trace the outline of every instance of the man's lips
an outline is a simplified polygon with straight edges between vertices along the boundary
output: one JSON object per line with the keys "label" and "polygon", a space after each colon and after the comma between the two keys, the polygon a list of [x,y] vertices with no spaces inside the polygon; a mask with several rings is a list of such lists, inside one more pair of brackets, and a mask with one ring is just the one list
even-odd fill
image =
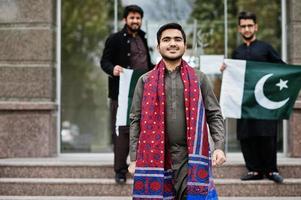
{"label": "man's lips", "polygon": [[179,50],[177,49],[167,49],[168,52],[173,53],[175,53]]}

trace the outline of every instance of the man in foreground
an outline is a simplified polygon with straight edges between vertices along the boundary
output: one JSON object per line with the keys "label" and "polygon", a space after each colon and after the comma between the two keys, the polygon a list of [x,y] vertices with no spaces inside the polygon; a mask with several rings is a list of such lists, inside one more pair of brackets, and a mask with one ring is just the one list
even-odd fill
{"label": "man in foreground", "polygon": [[[162,59],[153,70],[142,76],[137,83],[134,95],[130,117],[132,121],[130,128],[130,153],[131,163],[129,167],[130,172],[135,173],[133,199],[175,199],[179,200],[186,199],[217,199],[217,194],[213,183],[211,166],[220,166],[225,162],[224,145],[224,133],[223,120],[218,102],[211,88],[208,80],[202,72],[199,76],[182,58],[186,48],[186,37],[181,25],[174,23],[170,23],[161,27],[157,33],[158,50],[161,55]],[[207,122],[214,144],[213,156],[211,160]]]}

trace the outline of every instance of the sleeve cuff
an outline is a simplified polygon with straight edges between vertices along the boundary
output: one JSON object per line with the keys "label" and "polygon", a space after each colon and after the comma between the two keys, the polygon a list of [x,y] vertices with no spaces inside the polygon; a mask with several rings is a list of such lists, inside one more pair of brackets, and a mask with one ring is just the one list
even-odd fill
{"label": "sleeve cuff", "polygon": [[223,142],[218,142],[220,143],[215,143],[214,145],[215,149],[214,147],[215,151],[217,149],[221,149],[219,150],[225,151],[225,146]]}
{"label": "sleeve cuff", "polygon": [[130,161],[136,161],[136,152],[130,152]]}

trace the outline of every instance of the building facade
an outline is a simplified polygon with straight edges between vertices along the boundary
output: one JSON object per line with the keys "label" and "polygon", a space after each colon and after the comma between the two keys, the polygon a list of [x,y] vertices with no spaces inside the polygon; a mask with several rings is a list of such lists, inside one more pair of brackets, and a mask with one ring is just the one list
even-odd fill
{"label": "building facade", "polygon": [[55,21],[55,1],[49,0],[1,0],[0,5],[0,89],[0,158],[21,157],[48,157],[57,155],[57,132],[55,124],[56,120],[55,85],[56,81],[54,78],[56,66],[55,68],[55,32],[56,28]]}
{"label": "building facade", "polygon": [[[60,109],[59,108],[60,102],[56,95],[60,77],[56,76],[59,65],[57,53],[60,47],[57,43],[57,30],[59,30],[56,19],[59,15],[56,2],[51,0],[1,0],[0,3],[0,158],[27,157],[53,157],[59,155],[60,131],[57,123]],[[293,64],[301,64],[301,38],[296,36],[301,35],[301,1],[295,0],[286,0],[287,36],[287,62]],[[287,150],[286,155],[290,157],[301,157],[301,97],[300,95],[294,107],[293,113],[288,123],[287,144]]]}

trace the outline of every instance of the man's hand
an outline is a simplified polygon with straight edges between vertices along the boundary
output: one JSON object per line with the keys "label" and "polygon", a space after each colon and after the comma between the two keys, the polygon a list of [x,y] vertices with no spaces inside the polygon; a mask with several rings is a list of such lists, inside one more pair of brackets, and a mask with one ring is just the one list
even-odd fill
{"label": "man's hand", "polygon": [[123,71],[123,69],[120,65],[116,65],[113,70],[113,75],[116,76],[120,76],[120,75]]}
{"label": "man's hand", "polygon": [[136,165],[136,161],[132,161],[129,166],[128,169],[129,173],[132,175],[134,175]]}
{"label": "man's hand", "polygon": [[222,165],[226,160],[226,159],[225,155],[223,151],[219,149],[216,149],[213,153],[212,161],[212,165],[214,166],[218,166],[217,167]]}
{"label": "man's hand", "polygon": [[223,72],[226,68],[226,64],[224,62],[220,67],[220,71]]}

